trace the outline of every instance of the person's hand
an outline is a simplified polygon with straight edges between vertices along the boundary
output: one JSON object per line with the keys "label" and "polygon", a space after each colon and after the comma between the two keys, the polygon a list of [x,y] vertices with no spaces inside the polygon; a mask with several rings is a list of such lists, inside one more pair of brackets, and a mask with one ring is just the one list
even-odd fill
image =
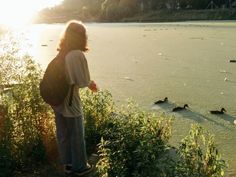
{"label": "person's hand", "polygon": [[94,81],[90,81],[90,83],[88,87],[91,91],[96,92],[98,91],[98,88],[95,82]]}

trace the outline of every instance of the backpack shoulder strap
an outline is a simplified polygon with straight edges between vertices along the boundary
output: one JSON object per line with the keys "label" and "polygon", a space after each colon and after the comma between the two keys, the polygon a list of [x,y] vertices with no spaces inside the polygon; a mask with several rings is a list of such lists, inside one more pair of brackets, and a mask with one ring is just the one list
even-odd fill
{"label": "backpack shoulder strap", "polygon": [[[73,95],[75,83],[74,85],[73,83],[70,87],[69,103],[69,107],[70,106],[72,105]],[[65,57],[68,52],[64,51],[60,51],[57,56],[59,59],[63,59],[65,62]]]}
{"label": "backpack shoulder strap", "polygon": [[75,84],[72,84],[71,86],[69,100],[69,106],[73,105],[72,104],[73,94]]}

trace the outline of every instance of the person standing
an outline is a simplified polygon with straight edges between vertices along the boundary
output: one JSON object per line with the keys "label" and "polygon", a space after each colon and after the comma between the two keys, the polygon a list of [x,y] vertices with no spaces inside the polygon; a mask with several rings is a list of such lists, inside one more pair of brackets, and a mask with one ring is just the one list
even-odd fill
{"label": "person standing", "polygon": [[82,105],[79,93],[79,89],[82,88],[87,87],[94,92],[98,91],[97,85],[94,81],[90,80],[90,75],[88,66],[86,58],[84,52],[88,51],[87,44],[87,39],[86,28],[84,24],[79,21],[73,20],[68,22],[60,40],[58,49],[59,53],[64,53],[65,59],[65,66],[66,74],[68,82],[71,87],[70,91],[61,105],[52,107],[55,114],[56,128],[56,132],[58,144],[58,148],[61,161],[64,167],[64,172],[67,174],[72,173],[78,176],[82,176],[89,173],[93,170],[93,166],[89,164],[86,153],[86,149],[84,133],[83,116]]}

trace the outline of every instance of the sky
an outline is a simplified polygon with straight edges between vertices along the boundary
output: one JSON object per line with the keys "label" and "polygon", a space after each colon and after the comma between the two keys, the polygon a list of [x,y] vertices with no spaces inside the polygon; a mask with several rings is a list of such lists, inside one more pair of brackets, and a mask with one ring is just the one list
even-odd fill
{"label": "sky", "polygon": [[42,9],[48,7],[52,7],[56,5],[61,3],[64,0],[0,0],[0,25],[10,25],[8,26],[20,25],[24,24],[30,21],[37,12]]}

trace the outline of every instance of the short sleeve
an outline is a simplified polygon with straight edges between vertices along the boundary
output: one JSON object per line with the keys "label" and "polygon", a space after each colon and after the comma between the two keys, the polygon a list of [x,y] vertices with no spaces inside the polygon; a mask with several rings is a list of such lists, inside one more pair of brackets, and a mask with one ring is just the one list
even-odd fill
{"label": "short sleeve", "polygon": [[81,88],[89,86],[90,80],[90,75],[88,66],[86,58],[84,54],[79,50],[75,50],[70,52],[66,55],[65,61],[66,65],[66,69],[68,78],[69,84],[74,84]]}

